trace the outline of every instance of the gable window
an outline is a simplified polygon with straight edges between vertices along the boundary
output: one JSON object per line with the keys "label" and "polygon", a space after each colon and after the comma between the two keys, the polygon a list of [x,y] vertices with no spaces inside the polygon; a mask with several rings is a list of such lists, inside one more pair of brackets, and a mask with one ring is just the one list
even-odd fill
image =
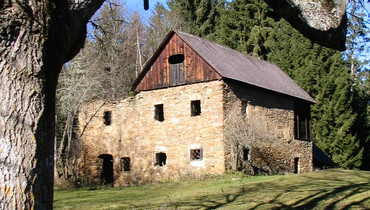
{"label": "gable window", "polygon": [[105,111],[104,114],[104,118],[103,116],[104,120],[104,124],[108,126],[111,125],[112,121],[112,112],[110,111]]}
{"label": "gable window", "polygon": [[185,58],[184,54],[176,54],[171,56],[170,56],[168,60],[169,63],[172,64],[178,64],[184,62]]}
{"label": "gable window", "polygon": [[155,105],[155,108],[154,119],[160,121],[160,122],[164,121],[164,115],[163,104],[157,104],[159,105]]}
{"label": "gable window", "polygon": [[311,133],[310,106],[301,102],[297,102],[295,103],[294,112],[294,125],[295,137],[296,139],[305,140],[310,140],[311,138]]}
{"label": "gable window", "polygon": [[193,100],[195,101],[191,101],[191,116],[197,116],[201,114],[201,105],[200,100]]}
{"label": "gable window", "polygon": [[190,152],[190,159],[191,161],[202,160],[203,158],[203,153],[202,149],[191,149]]}
{"label": "gable window", "polygon": [[166,160],[167,158],[166,153],[158,152],[160,153],[156,153],[155,156],[156,160],[155,165],[162,166],[166,165]]}
{"label": "gable window", "polygon": [[129,172],[130,170],[130,158],[128,157],[123,157],[122,159],[121,157],[121,161],[122,171],[125,172]]}
{"label": "gable window", "polygon": [[242,152],[243,156],[243,160],[245,161],[248,161],[249,160],[250,150],[249,148],[243,147],[243,154]]}

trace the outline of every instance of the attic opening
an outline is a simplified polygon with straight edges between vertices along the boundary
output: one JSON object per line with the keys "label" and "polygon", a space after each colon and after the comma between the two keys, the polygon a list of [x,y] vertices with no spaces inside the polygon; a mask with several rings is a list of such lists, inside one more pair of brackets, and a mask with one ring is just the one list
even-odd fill
{"label": "attic opening", "polygon": [[104,120],[104,124],[108,126],[111,125],[112,121],[112,112],[110,111],[105,111],[104,114],[104,118],[103,116]]}
{"label": "attic opening", "polygon": [[176,64],[183,63],[185,58],[184,54],[176,54],[171,56],[170,56],[168,60],[169,63],[172,64]]}
{"label": "attic opening", "polygon": [[109,154],[101,154],[103,155],[99,155],[98,158],[102,159],[102,169],[100,177],[101,183],[106,185],[110,184],[113,184],[113,156]]}
{"label": "attic opening", "polygon": [[166,165],[166,160],[167,158],[166,153],[158,152],[160,153],[156,153],[155,156],[156,160],[155,165],[159,166],[163,166]]}
{"label": "attic opening", "polygon": [[201,114],[201,105],[200,100],[193,100],[195,101],[191,101],[191,116],[197,116]]}

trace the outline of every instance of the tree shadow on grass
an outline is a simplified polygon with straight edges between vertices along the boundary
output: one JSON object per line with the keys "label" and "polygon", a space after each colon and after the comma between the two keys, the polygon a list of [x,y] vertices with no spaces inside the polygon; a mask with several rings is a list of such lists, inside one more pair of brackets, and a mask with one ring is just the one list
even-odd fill
{"label": "tree shadow on grass", "polygon": [[[339,172],[336,177],[324,177],[320,178],[300,175],[302,180],[290,183],[288,178],[283,177],[279,183],[275,181],[237,186],[232,189],[233,193],[220,190],[220,193],[215,193],[211,195],[197,197],[192,200],[182,201],[169,203],[169,206],[177,208],[178,207],[207,209],[226,208],[259,209],[257,208],[268,209],[289,209],[293,208],[306,209],[318,208],[325,209],[347,209],[351,207],[366,209],[370,208],[369,199],[370,201],[370,177],[352,177],[362,181],[351,182],[349,178],[342,179]],[[257,194],[265,195],[266,196],[256,201]]]}

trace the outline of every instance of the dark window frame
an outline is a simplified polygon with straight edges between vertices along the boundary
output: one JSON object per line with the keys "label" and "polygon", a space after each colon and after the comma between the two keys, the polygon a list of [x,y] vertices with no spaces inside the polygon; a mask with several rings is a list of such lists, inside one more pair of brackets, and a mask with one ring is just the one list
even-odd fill
{"label": "dark window frame", "polygon": [[162,104],[158,104],[154,105],[154,119],[160,122],[163,122],[164,120],[164,105]]}
{"label": "dark window frame", "polygon": [[121,163],[122,171],[125,172],[130,172],[131,170],[131,161],[130,157],[122,157],[121,159]]}
{"label": "dark window frame", "polygon": [[192,117],[196,116],[200,116],[201,114],[201,101],[199,100],[192,100],[190,104],[191,108],[191,115]]}
{"label": "dark window frame", "polygon": [[310,104],[299,101],[296,101],[294,105],[294,138],[300,140],[310,141],[311,139],[311,123],[310,108]]}
{"label": "dark window frame", "polygon": [[110,126],[112,123],[112,111],[104,111],[104,117],[103,115],[104,123],[106,126]]}
{"label": "dark window frame", "polygon": [[161,166],[161,167],[166,165],[167,163],[167,156],[165,152],[156,152],[155,155],[155,165],[157,166]]}
{"label": "dark window frame", "polygon": [[190,149],[190,161],[202,161],[203,159],[203,150],[199,148],[195,149]]}

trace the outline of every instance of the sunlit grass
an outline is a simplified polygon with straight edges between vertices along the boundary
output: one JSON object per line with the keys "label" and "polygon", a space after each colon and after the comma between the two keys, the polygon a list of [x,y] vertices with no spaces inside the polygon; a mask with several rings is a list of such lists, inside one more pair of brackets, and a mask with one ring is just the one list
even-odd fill
{"label": "sunlit grass", "polygon": [[178,182],[132,187],[91,189],[87,188],[72,190],[56,190],[54,197],[54,209],[156,209],[160,208],[167,209],[173,209],[177,207],[183,209],[212,209],[216,208],[227,209],[248,209],[257,208],[261,209],[280,208],[291,208],[346,209],[370,209],[370,172],[334,169],[309,173],[281,176],[252,176],[228,175],[201,180],[190,180]]}

